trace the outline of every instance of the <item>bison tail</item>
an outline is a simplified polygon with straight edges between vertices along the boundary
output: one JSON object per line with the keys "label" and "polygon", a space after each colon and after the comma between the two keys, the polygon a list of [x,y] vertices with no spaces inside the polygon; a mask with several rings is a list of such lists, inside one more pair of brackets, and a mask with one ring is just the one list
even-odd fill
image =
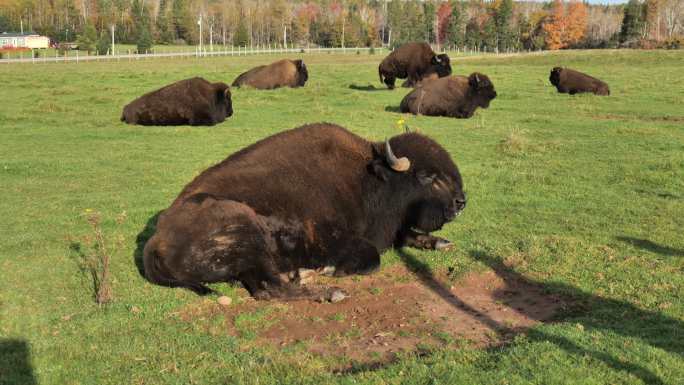
{"label": "bison tail", "polygon": [[173,275],[167,268],[163,262],[160,252],[157,238],[153,237],[147,243],[144,250],[143,261],[145,277],[151,282],[159,285],[171,287],[182,287],[191,290],[200,295],[205,295],[213,292],[213,290],[199,283],[187,282],[176,279]]}

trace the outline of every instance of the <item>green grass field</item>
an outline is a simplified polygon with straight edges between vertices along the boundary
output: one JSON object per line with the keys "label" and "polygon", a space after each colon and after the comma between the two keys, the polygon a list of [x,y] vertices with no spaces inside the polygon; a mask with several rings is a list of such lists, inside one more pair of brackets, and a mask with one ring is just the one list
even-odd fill
{"label": "green grass field", "polygon": [[[234,116],[214,127],[134,127],[119,122],[121,108],[135,97],[174,81],[193,76],[230,83],[238,73],[278,56],[78,64],[0,65],[0,315],[0,384],[462,384],[683,384],[684,376],[684,78],[681,74],[684,51],[567,51],[544,55],[452,58],[456,75],[479,71],[490,76],[499,95],[488,110],[479,109],[471,120],[405,116],[407,125],[436,139],[450,152],[461,170],[470,202],[463,215],[440,232],[458,246],[450,252],[407,251],[433,271],[452,271],[456,278],[469,272],[507,269],[510,273],[543,286],[545,291],[570,299],[574,305],[552,322],[540,324],[504,344],[483,348],[454,345],[433,347],[428,354],[402,354],[396,362],[375,368],[354,367],[343,374],[331,372],[328,358],[309,354],[305,345],[291,349],[249,345],[250,335],[234,336],[214,330],[225,321],[220,317],[181,322],[175,313],[205,300],[188,291],[150,285],[140,276],[134,258],[158,211],[163,210],[195,175],[231,153],[269,135],[307,123],[323,121],[337,123],[366,138],[378,140],[401,133],[395,109],[408,89],[361,91],[349,85],[381,87],[376,70],[382,55],[304,55],[311,76],[305,88],[269,91],[233,90]],[[102,212],[104,231],[112,248],[113,303],[102,306],[95,305],[91,280],[74,245],[93,234],[85,219],[87,211]],[[569,66],[601,78],[611,85],[611,97],[558,95],[548,81],[549,70],[556,65]],[[406,262],[393,250],[383,255],[383,269]],[[219,284],[215,288],[234,297],[245,294],[235,286]],[[248,314],[240,321],[259,328],[258,315]]]}

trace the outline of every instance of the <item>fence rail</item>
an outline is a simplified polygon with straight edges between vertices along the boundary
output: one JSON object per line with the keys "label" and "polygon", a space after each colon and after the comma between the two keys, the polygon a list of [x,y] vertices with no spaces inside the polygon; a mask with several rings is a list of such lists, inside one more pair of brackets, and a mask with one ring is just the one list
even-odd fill
{"label": "fence rail", "polygon": [[31,63],[36,64],[43,63],[66,62],[99,61],[127,61],[161,58],[167,58],[182,57],[189,58],[194,57],[199,58],[229,56],[242,56],[271,54],[310,53],[322,53],[329,52],[344,53],[369,52],[370,50],[379,51],[386,50],[382,48],[357,47],[351,48],[273,48],[267,47],[261,48],[236,47],[229,50],[199,51],[154,53],[147,53],[141,54],[131,53],[111,55],[95,55],[81,56],[77,54],[74,56],[66,54],[63,56],[45,57],[35,57],[29,52],[29,57],[9,58],[0,59],[0,64],[25,63]]}

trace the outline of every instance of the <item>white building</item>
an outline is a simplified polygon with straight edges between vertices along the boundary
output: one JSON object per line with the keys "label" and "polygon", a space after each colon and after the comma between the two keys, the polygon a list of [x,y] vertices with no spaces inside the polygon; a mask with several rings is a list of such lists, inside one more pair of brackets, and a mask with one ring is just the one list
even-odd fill
{"label": "white building", "polygon": [[0,48],[20,48],[35,49],[48,48],[51,40],[47,37],[34,34],[5,33],[0,33]]}

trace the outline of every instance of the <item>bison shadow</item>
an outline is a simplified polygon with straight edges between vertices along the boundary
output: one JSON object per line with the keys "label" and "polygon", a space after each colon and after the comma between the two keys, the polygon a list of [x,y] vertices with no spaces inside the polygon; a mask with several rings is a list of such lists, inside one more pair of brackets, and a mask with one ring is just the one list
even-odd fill
{"label": "bison shadow", "polygon": [[[592,330],[606,330],[625,337],[641,339],[653,347],[680,355],[684,354],[684,339],[673,338],[684,329],[684,322],[662,314],[641,309],[627,302],[599,297],[572,286],[562,283],[542,283],[528,278],[503,264],[500,259],[479,250],[471,250],[470,257],[486,265],[508,285],[521,283],[541,288],[546,292],[559,293],[573,305],[557,318],[566,322],[576,322],[582,325],[588,332]],[[630,362],[604,352],[587,349],[565,337],[534,328],[526,332],[527,339],[534,342],[550,342],[570,354],[580,357],[589,356],[603,363],[617,371],[626,371],[639,378],[645,383],[654,384],[664,384],[660,377],[637,362]],[[466,310],[502,337],[509,337],[513,331],[508,327],[473,309],[453,294],[448,287],[437,280],[429,266],[405,250],[400,248],[398,255],[409,270],[413,272],[423,284],[451,305],[461,310]],[[500,352],[503,347],[499,346],[490,349]],[[497,293],[503,301],[505,293]],[[669,253],[677,250],[666,248]],[[648,324],[649,328],[644,328],[643,324]]]}
{"label": "bison shadow", "polygon": [[351,84],[350,86],[349,84],[349,88],[353,90],[364,91],[374,92],[375,91],[392,91],[385,87],[379,87],[377,88],[373,85],[360,86],[355,84]]}
{"label": "bison shadow", "polygon": [[10,385],[33,385],[37,384],[33,369],[31,362],[30,347],[27,341],[19,339],[0,339],[0,383]]}
{"label": "bison shadow", "polygon": [[144,228],[137,234],[136,239],[136,248],[133,255],[134,261],[140,275],[145,278],[143,259],[143,253],[145,245],[155,232],[158,219],[163,210],[160,210],[148,219]]}
{"label": "bison shadow", "polygon": [[398,113],[402,113],[402,112],[399,106],[386,106],[385,109],[385,111],[389,112]]}
{"label": "bison shadow", "polygon": [[633,245],[635,247],[643,249],[665,256],[675,256],[680,257],[684,256],[684,250],[680,249],[676,249],[668,246],[660,245],[647,239],[640,239],[631,237],[623,236],[616,236],[615,238],[620,241]]}

